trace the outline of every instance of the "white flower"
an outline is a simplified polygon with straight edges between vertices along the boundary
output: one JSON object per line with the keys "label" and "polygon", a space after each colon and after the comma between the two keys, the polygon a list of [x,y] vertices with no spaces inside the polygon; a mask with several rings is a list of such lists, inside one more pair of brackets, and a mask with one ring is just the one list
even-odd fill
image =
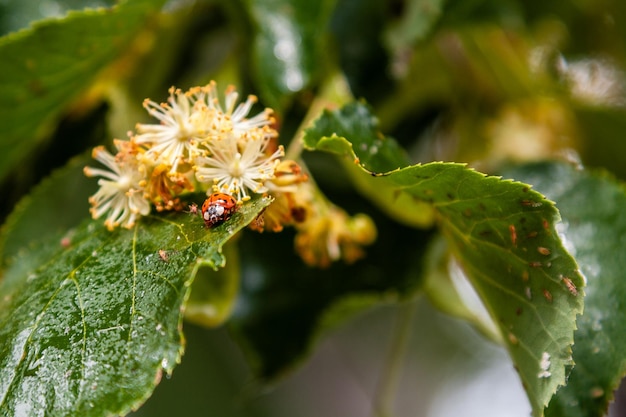
{"label": "white flower", "polygon": [[189,157],[195,148],[198,140],[207,134],[201,120],[201,108],[207,108],[197,101],[203,98],[199,93],[201,89],[197,88],[184,92],[173,87],[169,91],[170,95],[167,103],[158,104],[148,99],[144,100],[143,106],[147,109],[148,113],[160,121],[160,124],[137,124],[136,129],[138,134],[131,139],[138,144],[150,147],[144,157],[154,159],[156,163],[165,163],[172,166],[171,172],[175,172],[179,163]]}
{"label": "white flower", "polygon": [[[233,86],[228,87],[225,94],[225,106],[222,107],[216,91],[216,83],[212,82],[203,87],[195,87],[185,92],[173,87],[169,90],[170,95],[167,102],[162,104],[146,99],[143,104],[149,113],[160,121],[160,124],[138,124],[136,128],[138,134],[132,138],[137,143],[148,147],[145,157],[171,166],[171,172],[175,172],[180,162],[188,162],[199,154],[198,147],[201,143],[213,140],[229,132],[240,136],[251,130],[271,124],[274,120],[271,116],[272,111],[268,109],[249,119],[246,118],[257,98],[251,94],[246,101],[236,106],[238,94]],[[266,129],[267,134],[271,137],[276,135],[274,130]]]}
{"label": "white flower", "polygon": [[[236,135],[241,135],[256,128],[261,128],[274,122],[271,109],[266,109],[262,112],[250,118],[246,118],[257,101],[257,97],[253,95],[249,95],[245,102],[236,105],[239,95],[234,86],[228,86],[225,92],[224,107],[221,106],[217,93],[216,83],[212,80],[208,85],[203,88],[203,92],[207,97],[206,102],[209,109],[215,110],[224,116],[222,130],[223,131],[231,130]],[[272,132],[271,136],[276,136],[275,131],[267,129],[267,132]]]}
{"label": "white flower", "polygon": [[109,170],[89,167],[85,167],[84,171],[87,176],[102,176],[98,181],[100,188],[89,200],[92,206],[90,211],[95,220],[106,214],[105,224],[110,231],[120,225],[130,229],[140,215],[144,216],[150,213],[150,204],[144,196],[143,188],[140,184],[144,181],[143,169],[138,164],[136,156],[136,150],[131,142],[117,140],[115,144],[119,152],[115,157],[102,146],[94,148],[93,157],[107,167]]}
{"label": "white flower", "polygon": [[201,182],[213,183],[213,190],[209,189],[208,194],[214,191],[227,193],[236,197],[239,202],[249,199],[248,189],[254,193],[265,193],[267,189],[265,182],[273,178],[275,169],[284,153],[283,147],[279,146],[277,150],[270,155],[267,155],[267,147],[270,142],[265,129],[256,128],[243,136],[236,135],[232,132],[205,143],[207,151],[207,156],[202,156],[195,159],[196,167],[196,178]]}

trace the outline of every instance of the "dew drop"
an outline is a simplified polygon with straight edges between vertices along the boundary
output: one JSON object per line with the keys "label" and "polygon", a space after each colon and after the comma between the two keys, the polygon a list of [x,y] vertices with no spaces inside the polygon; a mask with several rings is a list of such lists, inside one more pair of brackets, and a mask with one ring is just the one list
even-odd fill
{"label": "dew drop", "polygon": [[537,374],[538,378],[547,378],[551,376],[551,372],[549,372],[549,369],[551,365],[550,356],[551,355],[547,352],[543,352],[542,357],[539,364],[540,368],[540,372]]}
{"label": "dew drop", "polygon": [[549,371],[540,371],[538,374],[538,378],[547,378],[551,377],[551,372]]}
{"label": "dew drop", "polygon": [[526,287],[525,290],[525,294],[528,299],[528,300],[532,300],[532,294],[531,289],[530,287]]}

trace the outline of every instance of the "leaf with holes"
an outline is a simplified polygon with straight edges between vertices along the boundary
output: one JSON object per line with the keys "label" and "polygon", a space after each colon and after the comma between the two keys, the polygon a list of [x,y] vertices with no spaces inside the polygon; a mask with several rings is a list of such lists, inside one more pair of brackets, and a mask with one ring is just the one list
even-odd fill
{"label": "leaf with holes", "polygon": [[[122,414],[136,408],[148,398],[164,371],[170,374],[182,355],[183,345],[181,330],[182,314],[190,286],[198,270],[223,266],[226,260],[221,253],[222,245],[249,223],[269,204],[270,199],[261,198],[246,204],[226,223],[209,230],[198,216],[179,213],[144,218],[134,229],[109,232],[98,222],[86,221],[63,240],[42,242],[41,247],[23,252],[6,271],[0,290],[0,393],[0,414],[104,416]],[[46,257],[37,255],[41,249]]]}
{"label": "leaf with holes", "polygon": [[[583,306],[582,279],[575,261],[564,248],[555,228],[560,218],[555,205],[525,184],[484,175],[461,164],[437,162],[401,168],[384,174],[374,173],[380,189],[403,195],[416,202],[413,210],[420,210],[420,204],[427,203],[434,210],[438,225],[451,246],[453,252],[497,324],[527,391],[535,416],[540,416],[558,387],[564,384],[572,363],[571,350],[577,315],[581,313]],[[371,168],[376,162],[376,154],[367,156],[370,135],[350,135],[358,129],[358,117],[346,122],[341,133],[322,129],[324,119],[330,117],[342,120],[341,109],[324,114],[307,133],[306,145],[314,150],[319,144],[355,162],[370,158],[367,163]],[[372,171],[361,165],[363,175],[372,175]],[[385,200],[384,204],[393,206],[394,200]],[[381,141],[391,141],[379,135]]]}

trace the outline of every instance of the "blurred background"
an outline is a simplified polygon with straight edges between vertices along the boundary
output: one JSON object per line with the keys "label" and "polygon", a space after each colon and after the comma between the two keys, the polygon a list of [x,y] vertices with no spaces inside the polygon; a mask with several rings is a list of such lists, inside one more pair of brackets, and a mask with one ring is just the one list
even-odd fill
{"label": "blurred background", "polygon": [[[388,366],[394,327],[398,325],[399,310],[408,308],[389,305],[373,308],[326,337],[316,347],[311,357],[300,367],[268,387],[259,386],[251,375],[236,347],[224,330],[212,331],[189,325],[185,327],[187,351],[181,365],[176,368],[171,378],[163,380],[150,400],[133,416],[166,416],[181,411],[190,416],[297,416],[301,417],[334,416],[379,416],[374,400],[381,388],[381,378]],[[531,409],[520,381],[504,349],[487,341],[467,324],[438,313],[425,299],[415,302],[411,333],[401,363],[400,374],[395,384],[394,416],[446,417],[451,416],[484,417],[529,417]]]}

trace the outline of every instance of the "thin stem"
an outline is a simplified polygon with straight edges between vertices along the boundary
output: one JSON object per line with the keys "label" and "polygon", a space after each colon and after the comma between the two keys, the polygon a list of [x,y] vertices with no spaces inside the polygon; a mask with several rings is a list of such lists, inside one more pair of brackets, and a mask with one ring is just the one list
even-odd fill
{"label": "thin stem", "polygon": [[411,327],[417,304],[414,300],[406,302],[399,306],[396,316],[391,342],[384,368],[375,393],[373,415],[377,417],[388,417],[393,415],[393,408],[396,396],[398,382],[400,378],[411,333]]}

